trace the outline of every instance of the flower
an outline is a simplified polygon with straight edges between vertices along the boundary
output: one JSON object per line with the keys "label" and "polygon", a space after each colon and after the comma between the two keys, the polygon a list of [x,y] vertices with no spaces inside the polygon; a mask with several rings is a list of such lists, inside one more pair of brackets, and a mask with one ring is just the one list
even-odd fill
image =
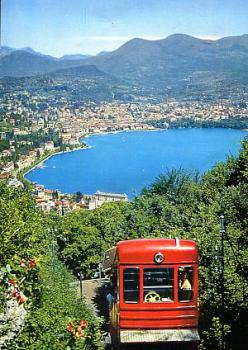
{"label": "flower", "polygon": [[16,282],[13,278],[11,279],[12,278],[8,279],[8,285],[10,285],[15,286],[16,284]]}
{"label": "flower", "polygon": [[19,305],[20,304],[22,304],[26,302],[26,297],[22,294],[20,294],[18,298]]}
{"label": "flower", "polygon": [[30,258],[29,264],[28,262],[29,268],[31,268],[31,269],[36,267],[36,262],[34,258],[32,258],[31,260]]}
{"label": "flower", "polygon": [[76,334],[77,337],[81,337],[84,336],[85,332],[82,328],[83,327],[78,326]]}
{"label": "flower", "polygon": [[24,259],[22,259],[20,265],[23,269],[24,268],[26,267],[26,260]]}
{"label": "flower", "polygon": [[19,298],[20,296],[20,292],[15,288],[14,288],[11,294],[11,296],[15,298]]}
{"label": "flower", "polygon": [[74,325],[72,321],[68,321],[70,322],[68,323],[66,328],[69,333],[73,333],[74,329]]}
{"label": "flower", "polygon": [[79,327],[81,327],[83,329],[87,327],[88,323],[86,320],[80,320],[79,323]]}

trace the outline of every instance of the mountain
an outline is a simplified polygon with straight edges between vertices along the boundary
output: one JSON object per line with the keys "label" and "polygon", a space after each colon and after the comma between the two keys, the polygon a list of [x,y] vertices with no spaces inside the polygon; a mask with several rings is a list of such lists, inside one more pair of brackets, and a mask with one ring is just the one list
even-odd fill
{"label": "mountain", "polygon": [[69,105],[75,108],[79,108],[83,103],[91,101],[97,103],[104,101],[110,101],[117,99],[130,102],[138,94],[134,86],[134,88],[124,81],[101,71],[96,66],[90,65],[80,65],[82,66],[72,67],[51,72],[40,75],[25,77],[6,77],[0,78],[0,84],[2,88],[11,91],[27,91],[28,93],[46,97],[49,101],[49,105],[59,107],[64,107],[64,101],[68,101]]}
{"label": "mountain", "polygon": [[200,90],[217,88],[219,84],[247,84],[248,74],[248,35],[223,38],[215,41],[198,39],[184,34],[174,34],[164,39],[151,41],[137,38],[130,40],[116,50],[91,57],[67,55],[59,59],[24,50],[13,51],[6,55],[0,57],[0,76],[27,76],[46,73],[62,69],[84,65],[91,66],[96,66],[99,70],[119,79],[125,80],[142,88],[163,91],[168,90],[175,91],[189,89]]}
{"label": "mountain", "polygon": [[99,56],[103,56],[109,53],[109,51],[101,51],[96,55]]}
{"label": "mountain", "polygon": [[234,36],[222,38],[215,42],[215,46],[220,48],[221,49],[234,49],[243,51],[244,50],[248,50],[248,34],[243,34],[245,35],[238,36]]}
{"label": "mountain", "polygon": [[67,55],[69,54],[65,55],[59,58],[59,60],[78,60],[85,59],[91,57],[91,55],[74,54],[69,55]]}
{"label": "mountain", "polygon": [[19,77],[36,75],[45,73],[61,69],[80,65],[82,60],[59,60],[53,57],[41,54],[31,50],[22,49],[18,50],[11,51],[7,54],[1,57],[0,58],[0,77],[6,76]]}
{"label": "mountain", "polygon": [[9,54],[10,53],[15,50],[15,49],[5,46],[0,46],[0,58],[4,56]]}
{"label": "mountain", "polygon": [[[63,97],[63,92],[65,98],[73,102],[75,106],[79,106],[81,102],[92,101],[96,102],[105,101],[111,101],[116,98],[127,101],[132,100],[135,93],[135,90],[126,82],[102,71],[93,65],[82,65],[80,66],[72,67],[65,69],[61,69],[54,72],[51,72],[39,78],[45,80],[44,88],[49,91],[49,95],[54,94],[54,92],[59,91],[60,97]],[[35,77],[32,78],[34,81]]]}
{"label": "mountain", "polygon": [[19,50],[23,51],[36,55],[46,57],[51,57],[53,56],[46,55],[36,51],[29,47],[25,47],[17,50],[15,51],[21,51]]}
{"label": "mountain", "polygon": [[[92,65],[82,65],[80,66],[72,67],[64,69],[60,69],[53,72],[51,72],[45,75],[47,76],[55,78],[64,78],[68,77],[72,78],[77,77],[88,77],[86,78],[94,77],[98,77],[98,78],[102,77],[106,77],[110,78],[110,75],[107,74],[99,70],[96,66]],[[112,80],[118,80],[115,78],[111,77]]]}
{"label": "mountain", "polygon": [[116,50],[101,56],[93,57],[84,61],[84,64],[95,64],[99,69],[116,76],[121,77],[146,86],[164,86],[174,84],[178,85],[180,81],[185,80],[196,82],[211,78],[215,79],[234,79],[238,75],[241,79],[242,75],[247,76],[248,60],[248,35],[237,37],[224,38],[216,41],[198,39],[187,35],[179,34],[175,34],[164,39],[153,41],[145,40],[136,38],[129,41]]}

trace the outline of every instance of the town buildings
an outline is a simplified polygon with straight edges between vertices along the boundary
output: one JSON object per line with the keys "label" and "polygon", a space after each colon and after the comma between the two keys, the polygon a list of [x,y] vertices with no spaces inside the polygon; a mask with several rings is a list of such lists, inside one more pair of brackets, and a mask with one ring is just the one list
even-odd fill
{"label": "town buildings", "polygon": [[58,191],[45,189],[44,186],[39,185],[35,185],[34,194],[36,198],[36,206],[41,210],[46,212],[57,211],[61,216],[68,212],[79,209],[84,209],[93,210],[98,208],[105,203],[114,202],[127,202],[128,198],[126,194],[110,193],[102,192],[98,191],[92,195],[82,195],[80,200],[76,201],[74,196],[71,194],[63,194]]}
{"label": "town buildings", "polygon": [[[173,98],[156,99],[142,96],[132,102],[116,101],[103,101],[99,103],[91,102],[77,103],[59,94],[36,92],[37,87],[29,91],[20,85],[13,88],[3,89],[0,107],[0,179],[10,179],[10,185],[19,186],[19,182],[15,180],[19,173],[23,173],[50,155],[60,151],[70,150],[82,146],[81,139],[88,135],[109,132],[137,130],[153,130],[159,128],[179,127],[186,121],[191,124],[204,122],[211,123],[229,120],[248,120],[248,93],[241,91],[235,91],[228,97],[206,101],[202,100],[180,101]],[[69,210],[81,207],[89,209],[95,209],[103,203],[111,201],[127,201],[126,196],[100,193],[83,197],[80,203],[71,201],[72,197],[68,195],[64,200],[60,195],[56,197],[56,193],[43,189],[36,188],[37,206],[45,211],[56,210],[62,213]]]}

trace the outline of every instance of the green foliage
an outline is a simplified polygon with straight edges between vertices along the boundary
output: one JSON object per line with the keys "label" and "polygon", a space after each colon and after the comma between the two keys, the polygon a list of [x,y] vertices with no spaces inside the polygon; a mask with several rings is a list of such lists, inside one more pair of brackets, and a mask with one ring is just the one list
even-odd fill
{"label": "green foliage", "polygon": [[0,140],[0,153],[5,150],[9,149],[9,142],[6,140]]}
{"label": "green foliage", "polygon": [[[18,303],[23,303],[28,312],[28,314],[24,328],[15,341],[10,340],[6,344],[6,349],[93,349],[101,349],[99,322],[87,308],[83,302],[78,299],[76,291],[76,283],[63,264],[58,261],[55,249],[51,251],[50,247],[54,247],[54,239],[56,231],[57,217],[46,217],[36,210],[34,198],[25,190],[7,188],[4,183],[0,183],[0,257],[1,261],[0,272],[0,296],[1,312],[4,312],[5,301],[10,298],[17,299]],[[80,336],[76,336],[80,320],[87,320],[87,327],[81,330]],[[68,332],[66,328],[69,321],[73,320],[76,329],[73,334]]]}
{"label": "green foliage", "polygon": [[[153,194],[162,195],[166,197],[170,201],[175,203],[179,202],[181,198],[185,197],[189,193],[190,187],[189,185],[191,184],[193,179],[192,175],[188,174],[182,170],[173,169],[169,170],[165,174],[161,174],[150,187],[143,190],[143,195]],[[196,183],[199,177],[196,173],[195,178]]]}
{"label": "green foliage", "polygon": [[12,261],[12,267],[8,264],[0,269],[0,297],[2,301],[2,312],[4,311],[4,307],[6,300],[11,299],[16,300],[20,304],[30,305],[32,298],[36,297],[39,293],[38,280],[37,272],[38,272],[37,266],[37,262],[35,258],[31,258],[28,262],[24,259],[18,261],[14,264]]}
{"label": "green foliage", "polygon": [[[176,237],[194,239],[198,242],[200,254],[200,316],[201,349],[221,349],[220,323],[223,317],[225,325],[225,335],[226,349],[242,349],[247,335],[248,324],[246,315],[248,308],[248,286],[247,282],[248,258],[248,140],[244,140],[242,149],[238,158],[229,157],[225,163],[218,164],[201,178],[196,175],[191,176],[185,172],[173,170],[164,175],[160,175],[156,181],[131,203],[112,203],[104,205],[95,211],[89,212],[82,210],[72,213],[61,219],[59,226],[60,237],[59,242],[60,257],[67,263],[70,269],[75,270],[75,261],[79,262],[86,276],[90,276],[95,271],[104,251],[120,240],[142,237]],[[220,245],[219,218],[221,214],[225,214],[226,222],[225,253],[225,307],[223,316],[221,305],[220,264]]]}
{"label": "green foliage", "polygon": [[17,189],[7,188],[4,183],[0,183],[0,257],[1,265],[5,265],[16,259],[27,258],[34,256],[38,256],[45,248],[43,240],[44,232],[47,228],[48,222],[35,208],[35,202],[31,195],[25,191]]}
{"label": "green foliage", "polygon": [[[46,228],[46,220],[40,214],[36,212],[33,198],[25,191],[8,188],[4,183],[0,183],[0,272],[0,296],[1,312],[4,312],[5,301],[12,298],[25,303],[25,307],[28,307],[32,300],[38,293],[37,278],[37,272],[36,263],[39,259],[45,246],[43,239],[44,231]],[[29,265],[30,261],[33,261],[31,269]],[[12,280],[12,284],[8,282]]]}
{"label": "green foliage", "polygon": [[102,260],[103,252],[108,248],[115,244],[117,238],[119,240],[125,238],[124,231],[125,223],[123,223],[125,207],[129,204],[111,203],[93,212],[84,210],[79,210],[68,214],[60,220],[58,232],[58,238],[59,252],[62,259],[68,265],[70,269],[76,272],[77,268],[80,267],[85,277],[92,277],[97,270],[99,264]]}
{"label": "green foliage", "polygon": [[[207,348],[211,349],[220,350],[222,349],[222,326],[221,321],[219,317],[213,317],[211,321],[210,327],[208,331],[203,331],[204,341],[200,344],[199,349],[199,350],[206,349],[204,343],[206,344]],[[224,325],[224,333],[226,337],[230,332],[230,326],[226,325]]]}
{"label": "green foliage", "polygon": [[[148,120],[147,123],[157,128],[168,128],[168,124],[170,128],[226,128],[239,129],[243,129],[247,128],[248,117],[244,116],[240,116],[236,115],[235,118],[222,119],[218,120],[203,120],[205,119],[198,120],[194,119],[191,117],[183,117],[183,118],[171,121],[167,118],[162,118],[158,120]],[[198,115],[198,118],[201,118],[201,115]],[[196,116],[197,118],[197,113]]]}
{"label": "green foliage", "polygon": [[[101,349],[99,321],[94,317],[92,313],[77,296],[77,284],[60,261],[59,262],[52,248],[48,253],[40,269],[39,275],[41,292],[34,305],[26,321],[24,328],[18,338],[17,349],[47,349],[51,350],[68,349],[90,349],[92,350]],[[87,321],[87,325],[83,330],[82,336],[77,336],[76,333],[80,320]],[[74,323],[75,332],[68,332],[67,326],[70,321]]]}
{"label": "green foliage", "polygon": [[[104,251],[120,240],[144,237],[175,237],[195,239],[198,243],[200,254],[200,314],[201,350],[221,349],[221,322],[223,317],[224,323],[226,350],[242,349],[247,339],[248,283],[247,285],[248,256],[248,140],[245,140],[238,158],[230,158],[224,163],[220,163],[200,179],[196,176],[190,176],[184,172],[174,170],[159,177],[156,181],[131,203],[108,203],[94,211],[78,210],[60,218],[55,215],[46,217],[36,211],[34,201],[27,191],[10,189],[0,183],[0,257],[2,266],[9,264],[18,280],[24,273],[18,265],[23,257],[27,261],[33,257],[37,258],[39,269],[34,276],[28,276],[27,280],[34,281],[33,286],[29,286],[32,305],[25,327],[18,340],[20,349],[50,349],[83,348],[95,349],[100,346],[98,321],[94,318],[84,304],[75,299],[75,291],[70,288],[72,278],[65,268],[63,261],[74,274],[79,266],[86,278],[94,276]],[[221,306],[219,218],[221,214],[225,214],[226,222],[225,251],[225,303],[224,314]],[[87,331],[82,338],[66,331],[66,326],[70,320],[76,327],[81,318],[88,320]],[[54,246],[54,239],[58,245],[58,253],[49,251],[49,247]],[[0,286],[0,301],[4,301],[5,290]],[[39,270],[39,284],[36,278]]]}

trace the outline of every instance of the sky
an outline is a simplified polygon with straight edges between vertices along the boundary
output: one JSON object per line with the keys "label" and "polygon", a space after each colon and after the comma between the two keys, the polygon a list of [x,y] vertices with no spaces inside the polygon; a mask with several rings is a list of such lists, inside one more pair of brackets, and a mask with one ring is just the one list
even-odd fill
{"label": "sky", "polygon": [[127,41],[136,37],[154,40],[164,38],[175,33],[182,33],[192,35],[199,38],[216,39],[227,36],[248,34],[248,0],[242,0],[2,0],[2,45],[10,46],[15,48],[30,47],[37,51],[58,57],[67,54],[96,54],[102,51],[111,51],[117,48]]}

